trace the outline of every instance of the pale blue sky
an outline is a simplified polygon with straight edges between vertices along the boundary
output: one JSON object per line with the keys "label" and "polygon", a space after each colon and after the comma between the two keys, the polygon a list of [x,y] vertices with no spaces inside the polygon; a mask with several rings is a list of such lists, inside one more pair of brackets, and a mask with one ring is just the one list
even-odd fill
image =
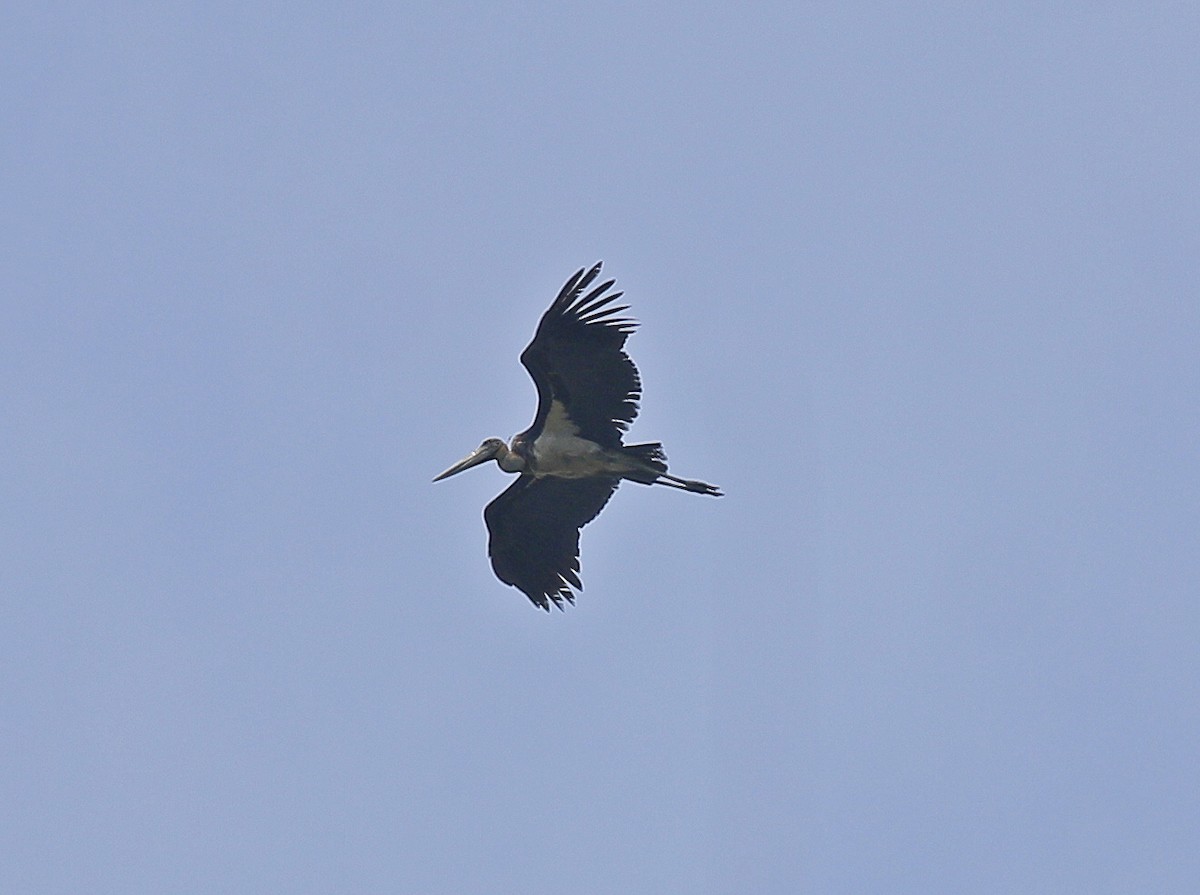
{"label": "pale blue sky", "polygon": [[[0,457],[0,890],[25,893],[394,892],[433,893],[1190,893],[1200,890],[1200,608],[1200,178],[1200,15],[1191,4],[806,5],[120,4],[15,4],[0,18],[0,273]],[[664,441],[676,472],[722,485],[723,501],[626,485],[582,538],[586,590],[573,610],[544,614],[490,574],[480,511],[509,481],[491,466],[433,486],[429,479],[480,441],[526,428],[536,397],[517,356],[566,276],[602,257],[644,326],[629,344],[647,387],[634,439]]]}

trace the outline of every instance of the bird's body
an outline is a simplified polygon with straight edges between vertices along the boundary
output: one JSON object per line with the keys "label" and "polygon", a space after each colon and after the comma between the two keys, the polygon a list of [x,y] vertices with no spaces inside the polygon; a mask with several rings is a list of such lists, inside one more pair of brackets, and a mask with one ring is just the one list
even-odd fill
{"label": "bird's body", "polygon": [[610,306],[622,293],[605,294],[615,281],[609,280],[582,295],[602,269],[599,263],[590,270],[576,272],[541,319],[533,340],[520,357],[538,389],[538,410],[532,425],[507,444],[496,438],[487,439],[473,453],[435,478],[435,482],[493,458],[504,471],[519,473],[518,479],[486,507],[484,515],[489,532],[489,555],[498,578],[522,590],[535,605],[545,609],[575,600],[571,588],[580,589],[578,550],[579,530],[600,512],[622,479],[720,496],[715,486],[669,475],[660,443],[623,445],[623,434],[636,416],[642,388],[637,370],[622,347],[637,323],[615,316],[628,308]]}

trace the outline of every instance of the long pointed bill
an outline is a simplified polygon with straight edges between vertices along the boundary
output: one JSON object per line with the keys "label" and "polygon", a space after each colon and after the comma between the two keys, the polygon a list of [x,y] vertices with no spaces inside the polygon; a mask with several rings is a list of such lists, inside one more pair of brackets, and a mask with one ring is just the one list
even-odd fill
{"label": "long pointed bill", "polygon": [[470,468],[486,462],[494,458],[495,452],[487,447],[482,446],[474,451],[464,459],[456,463],[435,477],[432,481],[437,482]]}

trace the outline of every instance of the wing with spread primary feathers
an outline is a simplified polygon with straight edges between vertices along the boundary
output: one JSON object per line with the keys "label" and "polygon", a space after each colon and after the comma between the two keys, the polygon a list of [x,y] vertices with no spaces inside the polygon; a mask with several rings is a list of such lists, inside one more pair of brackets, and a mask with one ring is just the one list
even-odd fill
{"label": "wing with spread primary feathers", "polygon": [[609,280],[584,293],[600,273],[600,262],[588,271],[580,270],[566,283],[557,298],[542,317],[534,337],[520,357],[537,386],[539,398],[538,412],[531,431],[540,432],[555,400],[560,403],[581,437],[606,447],[620,446],[623,433],[637,416],[641,385],[637,369],[623,349],[626,340],[637,324],[633,320],[617,316],[629,306],[611,306],[622,292],[606,294],[615,281]]}
{"label": "wing with spread primary feathers", "polygon": [[521,590],[537,606],[548,611],[552,602],[561,609],[564,602],[574,603],[572,588],[583,590],[579,575],[579,531],[599,513],[619,485],[618,478],[570,479],[522,475],[484,509],[484,517],[489,533],[489,553],[494,571],[500,580]]}

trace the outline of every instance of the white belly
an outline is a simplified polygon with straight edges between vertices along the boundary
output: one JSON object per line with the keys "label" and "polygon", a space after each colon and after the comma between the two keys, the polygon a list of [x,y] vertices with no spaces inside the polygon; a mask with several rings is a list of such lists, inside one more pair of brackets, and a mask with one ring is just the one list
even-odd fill
{"label": "white belly", "polygon": [[543,435],[533,445],[536,474],[570,478],[586,477],[620,471],[604,450],[594,443],[571,435]]}
{"label": "white belly", "polygon": [[555,400],[544,424],[542,432],[532,445],[535,475],[577,478],[619,473],[630,470],[619,451],[610,452],[591,441],[578,437],[578,430],[560,402]]}

